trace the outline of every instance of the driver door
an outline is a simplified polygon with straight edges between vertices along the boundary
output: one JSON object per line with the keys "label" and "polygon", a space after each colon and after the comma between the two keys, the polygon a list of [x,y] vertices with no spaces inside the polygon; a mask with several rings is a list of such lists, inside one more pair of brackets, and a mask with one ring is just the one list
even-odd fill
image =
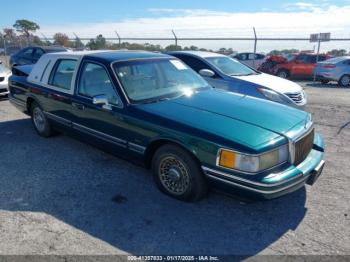
{"label": "driver door", "polygon": [[[73,124],[74,129],[93,137],[116,145],[122,148],[126,148],[127,145],[128,131],[124,128],[123,105],[106,67],[104,65],[94,62],[86,61],[81,64],[79,77],[77,81],[75,97],[72,102],[72,110],[75,116],[75,120]],[[93,103],[93,97],[103,95],[107,97],[109,106],[98,105]]]}

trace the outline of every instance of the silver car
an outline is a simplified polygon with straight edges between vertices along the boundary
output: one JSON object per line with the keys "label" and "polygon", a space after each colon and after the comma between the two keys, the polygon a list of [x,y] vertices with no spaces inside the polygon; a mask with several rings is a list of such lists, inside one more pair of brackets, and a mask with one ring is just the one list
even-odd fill
{"label": "silver car", "polygon": [[4,66],[0,60],[0,96],[3,96],[8,94],[8,79],[11,75],[11,71]]}
{"label": "silver car", "polygon": [[320,81],[325,84],[331,81],[337,81],[340,86],[347,87],[350,85],[350,56],[344,56],[342,57],[338,57],[327,60],[317,63],[316,68],[315,67],[316,78]]}

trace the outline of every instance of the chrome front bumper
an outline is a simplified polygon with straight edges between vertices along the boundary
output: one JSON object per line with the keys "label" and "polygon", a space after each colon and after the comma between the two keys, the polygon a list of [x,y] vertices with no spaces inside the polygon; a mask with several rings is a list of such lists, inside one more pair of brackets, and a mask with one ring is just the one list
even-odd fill
{"label": "chrome front bumper", "polygon": [[240,192],[248,193],[249,196],[256,197],[266,199],[270,199],[278,197],[294,191],[300,188],[306,184],[313,185],[318,178],[322,173],[325,162],[326,161],[322,160],[317,164],[317,166],[307,173],[304,173],[300,170],[297,175],[296,175],[287,179],[281,180],[274,183],[268,183],[256,182],[252,180],[247,179],[214,169],[203,166],[202,165],[202,169],[208,179],[217,184],[223,185],[227,188],[237,189]]}

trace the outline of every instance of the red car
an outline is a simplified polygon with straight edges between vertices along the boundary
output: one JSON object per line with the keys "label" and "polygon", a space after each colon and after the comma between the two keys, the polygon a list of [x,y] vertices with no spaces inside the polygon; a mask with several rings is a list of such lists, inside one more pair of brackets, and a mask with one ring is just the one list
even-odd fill
{"label": "red car", "polygon": [[[273,56],[269,57],[265,63],[263,63],[259,69],[260,71],[276,75],[283,78],[298,77],[307,78],[313,76],[313,73],[316,66],[317,55],[313,53],[298,53],[294,54],[290,54],[285,56]],[[325,54],[319,54],[318,61],[323,61],[332,57]]]}

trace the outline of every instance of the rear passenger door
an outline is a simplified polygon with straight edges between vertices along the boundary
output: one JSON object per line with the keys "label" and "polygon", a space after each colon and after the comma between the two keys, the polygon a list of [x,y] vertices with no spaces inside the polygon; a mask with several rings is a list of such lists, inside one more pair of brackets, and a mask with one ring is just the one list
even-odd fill
{"label": "rear passenger door", "polygon": [[[74,100],[72,102],[72,109],[75,116],[75,120],[73,124],[73,128],[92,137],[111,143],[121,148],[125,148],[127,145],[126,137],[128,133],[125,127],[123,113],[123,104],[115,87],[108,69],[102,64],[92,61],[86,60],[80,65],[79,74],[76,83]],[[107,107],[93,103],[93,98],[100,95],[105,95],[108,99],[109,106]]]}
{"label": "rear passenger door", "polygon": [[[44,110],[47,117],[52,120],[56,123],[67,127],[71,127],[71,124],[74,119],[74,116],[72,112],[72,108],[71,104],[74,91],[74,81],[77,64],[78,63],[76,59],[59,59],[55,61],[52,61],[54,64],[51,71],[46,73],[43,82],[46,83],[44,91],[38,90],[38,93],[36,95],[39,99],[39,101]],[[50,66],[51,61],[49,61],[47,66]],[[34,88],[32,92],[36,92]]]}

